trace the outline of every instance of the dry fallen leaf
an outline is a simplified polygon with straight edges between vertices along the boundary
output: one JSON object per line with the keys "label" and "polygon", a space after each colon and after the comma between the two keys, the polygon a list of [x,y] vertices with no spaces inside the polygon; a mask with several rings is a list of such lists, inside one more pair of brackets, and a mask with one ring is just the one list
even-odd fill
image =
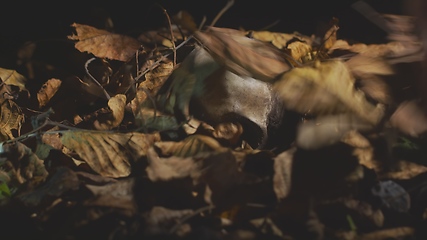
{"label": "dry fallen leaf", "polygon": [[160,140],[159,134],[128,133],[111,133],[103,132],[81,131],[67,131],[62,134],[61,141],[65,147],[74,151],[96,172],[103,176],[110,177],[125,177],[129,175],[131,171],[131,164],[135,163],[142,157],[146,155],[146,151],[154,142]]}
{"label": "dry fallen leaf", "polygon": [[40,108],[46,105],[55,94],[58,90],[61,85],[61,80],[54,78],[52,78],[45,82],[40,89],[37,94],[37,98],[39,102],[39,106]]}
{"label": "dry fallen leaf", "polygon": [[98,29],[90,26],[76,23],[73,23],[71,26],[75,28],[77,35],[68,36],[68,38],[72,40],[76,40],[75,48],[82,52],[87,52],[91,53],[96,56],[96,57],[122,61],[128,61],[131,57],[135,55],[137,51],[140,47],[140,43],[135,39],[131,37],[123,35],[111,33],[107,31]]}

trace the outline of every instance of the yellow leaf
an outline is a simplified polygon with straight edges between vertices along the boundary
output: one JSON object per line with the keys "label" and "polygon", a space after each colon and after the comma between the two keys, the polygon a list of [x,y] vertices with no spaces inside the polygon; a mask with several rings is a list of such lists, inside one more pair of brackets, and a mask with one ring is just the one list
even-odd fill
{"label": "yellow leaf", "polygon": [[118,34],[114,34],[107,31],[98,29],[90,26],[74,23],[71,26],[75,28],[77,35],[68,36],[69,39],[78,41],[75,44],[76,49],[82,52],[87,52],[91,53],[97,57],[102,58],[106,58],[114,60],[124,61],[128,61],[131,57],[135,55],[136,51],[140,48],[140,43],[135,39],[131,37]]}
{"label": "yellow leaf", "polygon": [[351,113],[373,125],[379,123],[384,113],[384,107],[380,105],[375,106],[366,99],[364,93],[356,89],[354,85],[355,80],[346,66],[342,61],[336,60],[321,62],[317,61],[314,66],[310,66],[295,68],[282,75],[273,87],[282,99],[286,107],[304,114],[309,113],[313,115],[321,115],[345,113]]}

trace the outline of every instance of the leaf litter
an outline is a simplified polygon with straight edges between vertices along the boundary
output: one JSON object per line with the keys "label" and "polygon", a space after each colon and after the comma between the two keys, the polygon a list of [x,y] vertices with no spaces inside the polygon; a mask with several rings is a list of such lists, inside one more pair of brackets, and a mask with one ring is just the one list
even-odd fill
{"label": "leaf litter", "polygon": [[[381,16],[389,35],[389,42],[382,44],[353,43],[339,37],[339,19],[333,18],[322,35],[247,30],[208,26],[196,22],[188,12],[182,11],[173,17],[166,14],[169,25],[133,37],[78,23],[71,24],[75,33],[63,37],[75,43],[74,47],[81,53],[83,73],[71,73],[48,77],[40,75],[33,58],[35,43],[28,43],[16,52],[20,63],[25,61],[26,75],[9,68],[0,68],[1,88],[0,209],[4,236],[17,236],[16,227],[27,230],[26,238],[77,239],[93,236],[110,239],[422,239],[427,236],[423,230],[426,223],[426,150],[427,115],[417,94],[403,99],[391,80],[407,81],[400,64],[420,64],[423,40],[416,36],[411,17],[395,15]],[[372,11],[359,2],[358,11]],[[47,63],[42,69],[55,69]]]}

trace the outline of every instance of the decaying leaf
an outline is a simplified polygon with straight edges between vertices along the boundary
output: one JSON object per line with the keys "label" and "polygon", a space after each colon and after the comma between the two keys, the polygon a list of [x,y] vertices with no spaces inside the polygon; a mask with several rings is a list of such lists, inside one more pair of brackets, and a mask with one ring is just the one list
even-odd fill
{"label": "decaying leaf", "polygon": [[[15,70],[0,68],[0,77],[3,83],[7,85],[11,85],[16,86],[18,87],[20,91],[28,91],[25,86],[27,81],[26,77],[22,75]],[[4,98],[4,96],[1,97]]]}
{"label": "decaying leaf", "polygon": [[125,177],[129,175],[131,170],[131,164],[137,162],[141,157],[145,156],[147,150],[154,142],[160,140],[159,134],[128,133],[110,133],[102,132],[80,131],[67,131],[62,134],[61,141],[64,146],[74,151],[96,172],[103,176],[110,177]]}
{"label": "decaying leaf", "polygon": [[126,102],[126,95],[122,94],[118,94],[109,99],[108,104],[108,110],[110,110],[107,114],[99,116],[97,120],[94,121],[94,127],[98,130],[110,130],[120,125],[124,117],[125,108]]}
{"label": "decaying leaf", "polygon": [[137,51],[140,47],[140,43],[135,39],[131,37],[123,35],[111,33],[107,31],[98,29],[90,26],[76,23],[73,23],[71,26],[75,28],[77,35],[68,36],[68,38],[72,40],[76,40],[75,46],[79,51],[84,52],[88,52],[94,54],[96,57],[122,61],[128,61]]}
{"label": "decaying leaf", "polygon": [[332,60],[323,62],[316,61],[313,66],[295,68],[281,76],[279,80],[274,85],[274,89],[282,99],[286,107],[304,114],[318,115],[347,113],[351,113],[370,124],[375,125],[379,123],[384,113],[384,107],[380,105],[376,106],[367,101],[363,92],[356,90],[354,84],[354,78],[344,63],[338,60]]}
{"label": "decaying leaf", "polygon": [[275,77],[284,72],[289,70],[291,67],[287,62],[285,55],[275,47],[265,42],[247,37],[243,31],[233,29],[223,28],[209,27],[206,32],[196,31],[194,34],[195,38],[201,42],[201,43],[217,62],[224,66],[229,70],[241,76],[252,77],[262,81],[271,82]]}
{"label": "decaying leaf", "polygon": [[[0,105],[1,103],[0,110],[0,141],[16,138],[15,137],[20,134],[21,127],[25,119],[25,117],[21,109],[14,101],[0,98]],[[13,130],[17,131],[17,135],[12,132]]]}
{"label": "decaying leaf", "polygon": [[39,102],[39,106],[40,108],[46,105],[50,100],[56,93],[61,85],[61,80],[54,78],[52,78],[50,79],[42,85],[41,89],[39,90],[37,94],[37,98]]}

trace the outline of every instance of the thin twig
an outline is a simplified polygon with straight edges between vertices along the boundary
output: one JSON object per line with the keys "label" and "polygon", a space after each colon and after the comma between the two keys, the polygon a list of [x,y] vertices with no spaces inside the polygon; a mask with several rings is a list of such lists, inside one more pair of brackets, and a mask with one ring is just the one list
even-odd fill
{"label": "thin twig", "polygon": [[175,39],[173,31],[172,26],[171,20],[168,13],[167,13],[166,9],[162,8],[163,12],[165,15],[167,19],[168,23],[169,31],[170,31],[171,39],[173,54],[173,66],[177,65],[176,64],[176,52]]}
{"label": "thin twig", "polygon": [[85,70],[87,74],[88,74],[92,81],[93,80],[97,86],[101,88],[104,94],[108,100],[111,98],[111,97],[103,87],[91,74],[88,69],[89,64],[94,60],[97,58],[92,58],[88,60],[87,60],[85,64]]}
{"label": "thin twig", "polygon": [[226,4],[216,16],[210,25],[211,27],[214,26],[219,19],[229,8],[233,6],[235,1],[233,0],[228,0]]}

